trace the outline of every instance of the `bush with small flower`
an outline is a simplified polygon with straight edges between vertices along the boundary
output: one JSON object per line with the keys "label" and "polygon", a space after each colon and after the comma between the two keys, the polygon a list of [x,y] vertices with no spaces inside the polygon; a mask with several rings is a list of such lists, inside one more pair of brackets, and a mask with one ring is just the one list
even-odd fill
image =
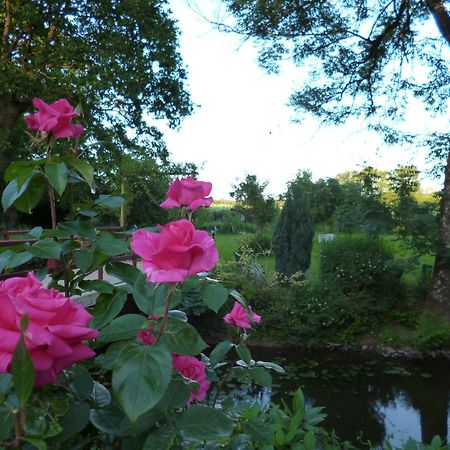
{"label": "bush with small flower", "polygon": [[[191,216],[198,208],[211,206],[211,183],[188,178],[174,180],[161,207],[178,209],[187,217],[155,228],[138,230],[128,239],[93,227],[90,222],[99,207],[121,204],[116,197],[102,195],[71,210],[76,215],[57,223],[55,204],[69,186],[75,190],[78,184],[86,183],[94,193],[94,169],[75,150],[65,153],[60,139],[74,139],[77,147],[85,127],[75,122],[80,115],[64,98],[50,104],[35,98],[32,104],[39,110],[25,117],[28,127],[37,133],[32,138],[46,156],[34,160],[13,162],[6,172],[6,187],[2,196],[2,207],[30,212],[45,194],[48,198],[52,223],[51,231],[36,227],[25,237],[30,241],[0,251],[0,271],[6,273],[34,258],[56,261],[51,272],[46,270],[0,281],[0,448],[29,449],[195,449],[262,449],[295,448],[314,449],[321,432],[316,426],[323,416],[319,409],[307,411],[301,391],[297,391],[292,408],[264,407],[255,402],[245,405],[234,403],[225,390],[227,378],[246,379],[260,385],[271,385],[271,371],[282,372],[283,368],[270,362],[254,360],[246,343],[248,336],[262,319],[236,290],[228,288],[207,275],[217,263],[218,255],[213,238],[206,232],[195,228]],[[183,303],[184,285],[195,286],[205,306],[216,313],[230,301],[229,312],[223,319],[229,327],[231,337],[210,348],[185,314],[176,307]],[[93,306],[85,309],[74,297],[95,290],[98,295]],[[113,259],[131,253],[129,249],[142,260],[142,269]],[[116,284],[90,277],[101,268],[121,282]]]}

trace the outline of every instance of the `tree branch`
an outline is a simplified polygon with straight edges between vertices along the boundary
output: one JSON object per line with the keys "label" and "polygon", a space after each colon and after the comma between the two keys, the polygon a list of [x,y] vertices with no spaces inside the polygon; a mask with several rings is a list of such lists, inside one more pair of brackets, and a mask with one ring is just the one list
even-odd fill
{"label": "tree branch", "polygon": [[8,36],[10,31],[11,21],[10,6],[10,2],[9,0],[5,0],[5,4],[6,14],[4,29],[2,39],[3,39],[3,43],[6,44],[8,39]]}
{"label": "tree branch", "polygon": [[449,13],[446,9],[444,4],[442,0],[426,0],[426,4],[434,18],[437,25],[438,29],[449,45],[450,43],[450,17]]}

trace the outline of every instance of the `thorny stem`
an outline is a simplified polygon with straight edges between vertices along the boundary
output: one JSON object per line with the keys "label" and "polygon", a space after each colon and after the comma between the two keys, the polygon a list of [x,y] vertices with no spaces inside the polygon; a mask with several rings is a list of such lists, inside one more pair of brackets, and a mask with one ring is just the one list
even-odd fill
{"label": "thorny stem", "polygon": [[163,320],[160,328],[156,337],[156,344],[163,333],[164,333],[167,327],[168,319],[168,315],[173,294],[178,284],[179,283],[169,283],[167,295],[165,301],[165,306],[163,316]]}
{"label": "thorny stem", "polygon": [[15,448],[22,449],[22,438],[25,427],[26,418],[25,417],[25,411],[23,407],[24,406],[20,406],[18,412],[13,414],[14,425],[15,433],[15,438],[11,445]]}

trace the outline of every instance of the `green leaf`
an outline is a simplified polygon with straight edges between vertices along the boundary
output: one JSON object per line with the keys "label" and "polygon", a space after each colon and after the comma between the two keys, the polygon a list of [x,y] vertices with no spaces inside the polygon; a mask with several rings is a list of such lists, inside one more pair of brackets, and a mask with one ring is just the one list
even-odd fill
{"label": "green leaf", "polygon": [[80,236],[85,237],[91,240],[95,240],[97,236],[97,232],[93,226],[85,222],[75,221],[70,221],[66,222],[59,223],[59,229],[64,231],[70,235],[75,236]]}
{"label": "green leaf", "polygon": [[232,342],[228,341],[223,341],[216,345],[216,346],[213,350],[210,355],[210,364],[213,369],[218,363],[219,363],[223,361],[226,355],[229,351],[234,345]]}
{"label": "green leaf", "polygon": [[40,226],[36,226],[29,231],[26,236],[29,236],[35,239],[39,239],[40,238],[43,231],[43,228]]}
{"label": "green leaf", "polygon": [[107,406],[111,403],[111,394],[105,386],[98,382],[94,381],[93,389],[91,397],[94,403],[94,407],[97,409],[99,408],[103,408]]}
{"label": "green leaf", "polygon": [[0,253],[0,272],[2,272],[4,268],[8,266],[8,264],[15,254],[15,252],[10,250],[7,250]]}
{"label": "green leaf", "polygon": [[245,344],[240,344],[235,347],[238,355],[246,364],[250,364],[252,358],[251,354],[249,350]]}
{"label": "green leaf", "polygon": [[144,316],[135,314],[127,314],[113,320],[109,325],[102,329],[98,340],[103,343],[129,339],[136,336],[136,335],[142,328],[147,319]]}
{"label": "green leaf", "polygon": [[178,354],[189,355],[197,355],[208,346],[203,340],[195,328],[186,322],[173,318],[169,318],[167,329],[161,337],[162,342],[164,342],[171,351]]}
{"label": "green leaf", "polygon": [[94,328],[102,328],[110,322],[119,314],[123,307],[127,299],[127,293],[122,290],[118,290],[115,295],[105,294],[100,295],[97,299],[95,306],[91,312],[94,317],[94,319],[91,325]]}
{"label": "green leaf", "polygon": [[48,259],[48,258],[59,259],[61,252],[61,245],[55,241],[51,239],[44,239],[36,242],[29,248],[29,252],[36,257]]}
{"label": "green leaf", "polygon": [[102,280],[81,280],[79,283],[80,290],[81,289],[85,291],[95,291],[101,293],[111,294],[114,292],[115,286],[110,283],[106,281]]}
{"label": "green leaf", "polygon": [[315,437],[314,430],[310,430],[305,434],[304,441],[304,446],[305,450],[315,450],[316,448],[316,441]]}
{"label": "green leaf", "polygon": [[124,203],[124,198],[120,196],[104,195],[99,195],[99,196],[98,200],[97,198],[94,203],[100,205],[105,206],[112,209],[121,207]]}
{"label": "green leaf", "polygon": [[303,412],[305,409],[305,401],[303,393],[300,387],[295,391],[292,403],[292,407],[294,414],[298,413],[299,412]]}
{"label": "green leaf", "polygon": [[67,184],[67,169],[64,163],[54,163],[50,162],[45,165],[45,173],[50,183],[60,196],[63,194]]}
{"label": "green leaf", "polygon": [[124,239],[119,238],[115,238],[107,235],[102,235],[104,236],[99,237],[95,242],[96,247],[109,256],[117,256],[130,253],[130,249],[127,243]]}
{"label": "green leaf", "polygon": [[90,409],[88,404],[84,402],[77,402],[72,407],[61,420],[60,424],[63,429],[61,433],[51,440],[51,444],[57,445],[67,440],[80,433],[86,426],[89,422],[89,417]]}
{"label": "green leaf", "polygon": [[165,346],[157,345],[151,345],[145,346],[133,343],[126,346],[118,356],[113,372],[112,381],[113,391],[119,403],[132,423],[140,416],[155,406],[162,398],[169,384],[172,370],[172,359],[171,354]]}
{"label": "green leaf", "polygon": [[30,174],[34,170],[38,167],[45,164],[46,159],[37,159],[39,160],[23,161],[17,161],[10,164],[6,170],[4,175],[4,179],[7,183],[16,178],[18,179],[19,187],[21,186],[24,181]]}
{"label": "green leaf", "polygon": [[149,434],[141,450],[169,450],[173,448],[172,446],[174,442],[176,435],[173,429],[166,428],[160,428],[155,432]]}
{"label": "green leaf", "polygon": [[130,264],[123,263],[117,262],[119,263],[110,263],[106,265],[105,269],[108,274],[117,278],[129,284],[133,285],[143,273],[140,270]]}
{"label": "green leaf", "polygon": [[200,294],[202,298],[208,307],[212,310],[217,313],[221,307],[226,301],[228,297],[229,293],[228,289],[227,289],[219,283],[205,283],[200,290]]}
{"label": "green leaf", "polygon": [[11,367],[12,378],[14,385],[14,390],[20,405],[24,406],[31,395],[35,380],[35,371],[32,360],[25,343],[24,336],[24,330],[26,330],[27,324],[27,315],[22,320],[20,337],[17,344],[12,358]]}
{"label": "green leaf", "polygon": [[81,271],[86,272],[88,271],[89,267],[93,264],[94,260],[94,255],[93,251],[85,249],[84,250],[80,250],[75,252],[74,254],[74,258],[75,264],[79,267]]}
{"label": "green leaf", "polygon": [[264,367],[264,368],[273,370],[278,373],[285,373],[285,372],[284,368],[275,363],[262,361],[257,361],[256,364],[258,366]]}
{"label": "green leaf", "polygon": [[93,425],[103,433],[107,433],[112,435],[116,435],[119,429],[120,425],[125,417],[123,411],[115,404],[111,404],[101,409],[90,409],[90,420]]}
{"label": "green leaf", "polygon": [[9,261],[7,265],[7,268],[13,268],[21,265],[24,264],[29,261],[33,258],[33,256],[30,252],[26,251],[23,252],[15,253]]}
{"label": "green leaf", "polygon": [[2,206],[4,211],[13,205],[13,204],[27,189],[34,174],[30,174],[19,188],[19,184],[17,178],[10,181],[4,190],[2,196]]}
{"label": "green leaf", "polygon": [[71,155],[65,155],[63,159],[67,164],[77,170],[81,175],[86,182],[92,190],[94,181],[94,171],[93,167],[83,160],[77,158]]}
{"label": "green leaf", "polygon": [[31,179],[27,188],[25,192],[17,198],[14,202],[14,207],[18,210],[25,213],[30,214],[33,209],[40,201],[47,189],[46,183],[44,178],[41,173],[42,172],[37,172]]}
{"label": "green leaf", "polygon": [[75,392],[79,400],[85,400],[91,397],[94,387],[94,382],[91,375],[87,370],[80,366],[76,366],[70,369],[73,374],[73,379],[70,385],[71,389]]}
{"label": "green leaf", "polygon": [[24,437],[23,440],[31,444],[36,448],[39,450],[47,450],[47,445],[44,440],[39,438],[33,437]]}
{"label": "green leaf", "polygon": [[12,378],[11,374],[7,373],[3,374],[0,374],[0,396],[4,396],[8,394],[8,393],[11,389],[13,387]]}
{"label": "green leaf", "polygon": [[244,422],[243,429],[245,433],[251,436],[252,440],[259,442],[266,443],[272,443],[272,432],[270,428],[262,420],[256,419],[251,419],[246,422]]}
{"label": "green leaf", "polygon": [[167,410],[182,407],[186,405],[190,398],[191,393],[189,387],[184,380],[176,379],[171,381],[163,397],[160,401],[156,406],[156,409],[161,410]]}
{"label": "green leaf", "polygon": [[270,374],[267,370],[262,367],[253,367],[249,369],[249,372],[251,377],[255,383],[261,386],[270,386],[272,383],[272,378]]}
{"label": "green leaf", "polygon": [[248,308],[247,303],[245,299],[239,292],[234,289],[232,289],[229,291],[229,295],[231,296],[237,301],[245,308]]}
{"label": "green leaf", "polygon": [[154,308],[156,284],[147,282],[145,275],[142,272],[136,281],[133,286],[132,294],[135,302],[141,311],[147,315],[152,315]]}
{"label": "green leaf", "polygon": [[13,426],[13,419],[12,415],[11,408],[6,405],[0,405],[0,438],[1,440],[6,439],[8,438]]}
{"label": "green leaf", "polygon": [[109,346],[106,352],[100,355],[96,358],[96,362],[103,368],[108,371],[111,371],[113,368],[118,355],[119,355],[123,348],[131,342],[129,341],[118,341],[120,342],[115,342],[110,345]]}
{"label": "green leaf", "polygon": [[190,438],[200,440],[213,440],[225,438],[231,435],[233,431],[233,421],[226,415],[218,409],[202,406],[195,405],[185,411],[176,419],[177,428],[181,430],[184,435]]}

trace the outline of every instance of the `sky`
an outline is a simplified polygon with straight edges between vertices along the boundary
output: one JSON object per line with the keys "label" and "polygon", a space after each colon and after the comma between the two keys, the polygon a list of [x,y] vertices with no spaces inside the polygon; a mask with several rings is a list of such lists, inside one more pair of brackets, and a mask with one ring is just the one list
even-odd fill
{"label": "sky", "polygon": [[[196,107],[192,115],[184,119],[178,130],[171,130],[164,125],[158,124],[164,132],[168,148],[175,162],[194,162],[201,168],[198,179],[213,182],[212,196],[217,199],[228,198],[233,185],[247,174],[256,174],[261,181],[269,181],[267,192],[276,196],[285,192],[287,182],[292,179],[299,170],[311,170],[314,179],[336,176],[340,172],[359,169],[367,164],[382,170],[390,170],[401,164],[414,164],[424,171],[430,168],[426,161],[426,150],[409,147],[399,148],[384,145],[378,134],[366,130],[363,121],[354,119],[345,125],[337,127],[324,127],[312,118],[304,120],[301,124],[293,123],[294,111],[288,106],[289,96],[302,81],[299,70],[286,64],[279,75],[267,74],[257,64],[257,48],[251,41],[244,42],[241,37],[216,30],[202,15],[212,19],[217,12],[217,1],[170,0],[170,7],[181,31],[180,40],[180,51],[188,72],[187,86]],[[423,181],[423,186],[428,189],[439,189],[439,182],[428,179]],[[415,116],[418,125],[426,129],[428,125],[426,118]]]}

